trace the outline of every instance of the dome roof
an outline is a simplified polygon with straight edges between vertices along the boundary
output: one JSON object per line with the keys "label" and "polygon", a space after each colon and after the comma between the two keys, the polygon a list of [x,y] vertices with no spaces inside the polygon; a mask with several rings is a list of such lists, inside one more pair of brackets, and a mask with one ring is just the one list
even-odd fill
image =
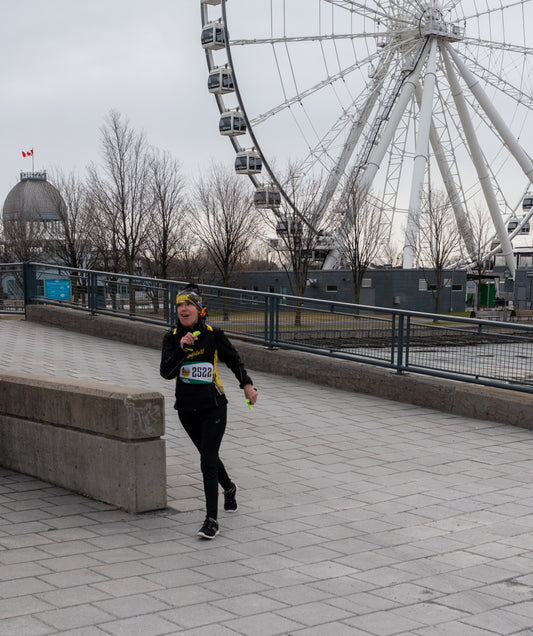
{"label": "dome roof", "polygon": [[6,197],[3,208],[3,222],[14,220],[18,218],[23,218],[27,221],[59,221],[61,210],[65,210],[66,206],[62,197],[57,188],[47,182],[46,172],[38,172],[34,173],[21,173],[21,181],[13,187]]}

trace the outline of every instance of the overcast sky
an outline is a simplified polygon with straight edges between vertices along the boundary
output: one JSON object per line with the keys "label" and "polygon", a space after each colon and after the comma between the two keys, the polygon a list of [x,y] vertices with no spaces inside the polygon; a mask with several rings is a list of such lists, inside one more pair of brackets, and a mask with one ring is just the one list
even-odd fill
{"label": "overcast sky", "polygon": [[34,148],[35,170],[76,170],[82,177],[89,162],[99,162],[99,130],[107,113],[113,108],[128,117],[133,127],[144,131],[150,144],[169,151],[182,162],[185,174],[192,176],[212,159],[233,162],[234,154],[230,144],[218,135],[218,111],[215,101],[206,89],[207,71],[204,52],[200,44],[201,25],[199,0],[8,0],[0,0],[3,9],[0,30],[1,54],[0,145],[0,197],[2,204],[9,190],[19,181],[20,171],[32,171],[32,159],[23,159],[21,152]]}
{"label": "overcast sky", "polygon": [[[186,177],[195,177],[214,160],[233,165],[235,156],[230,142],[218,133],[219,114],[214,97],[207,91],[207,65],[200,41],[201,25],[200,0],[0,0],[3,18],[0,27],[1,58],[0,141],[0,200],[2,204],[9,191],[19,180],[20,171],[32,171],[32,158],[22,158],[22,151],[34,150],[35,170],[77,172],[82,178],[89,163],[100,161],[100,129],[106,116],[112,108],[127,117],[135,130],[143,130],[152,145],[171,152],[182,164]],[[237,64],[241,88],[247,83],[246,100],[251,112],[260,113],[274,105],[283,103],[283,96],[271,94],[264,67],[247,62],[254,51],[251,47],[242,52],[244,64]],[[262,147],[269,159],[278,159],[278,165],[293,155],[302,157],[295,145],[294,123],[286,110],[276,118],[276,135],[260,130]],[[248,0],[248,13],[235,11],[231,26],[235,38],[240,31],[251,37],[269,26],[270,3]],[[300,59],[291,51],[291,73],[300,63],[305,74],[298,78],[305,89],[325,77],[325,71],[320,69],[321,60],[309,57],[312,47],[306,45]],[[316,15],[311,22],[302,7],[317,7],[309,0],[292,0],[287,4],[291,30],[298,35],[306,34],[306,27],[317,29]],[[331,101],[321,103],[331,94],[324,90],[316,93],[316,116],[311,122],[320,127],[320,117],[324,117],[328,126],[336,120]],[[372,27],[358,19],[357,25],[336,23],[336,30]],[[519,199],[525,178],[516,170],[520,182],[512,198]],[[218,15],[219,7],[210,7],[210,15]],[[477,6],[473,0],[464,0],[461,4]],[[495,11],[494,28],[498,26],[499,12]],[[279,7],[285,5],[279,0],[278,17],[285,17]],[[507,25],[514,14],[507,8]],[[518,28],[516,43],[525,35]],[[280,91],[280,81],[275,76],[276,90]],[[363,80],[367,82],[366,68],[362,68]],[[530,150],[531,130],[526,128]],[[277,74],[276,66],[271,64],[270,72]],[[305,107],[314,108],[310,97]],[[219,59],[225,59],[225,52],[218,52]],[[504,0],[493,0],[495,8]],[[288,119],[283,130],[283,116]]]}

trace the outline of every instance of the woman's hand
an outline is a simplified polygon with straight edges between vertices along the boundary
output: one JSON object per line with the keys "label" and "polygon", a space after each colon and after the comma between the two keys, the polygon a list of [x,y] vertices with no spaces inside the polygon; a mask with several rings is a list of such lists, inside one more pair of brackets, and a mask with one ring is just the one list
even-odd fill
{"label": "woman's hand", "polygon": [[188,346],[193,345],[196,339],[196,338],[193,333],[194,332],[187,332],[180,340],[180,346],[182,350],[186,351]]}
{"label": "woman's hand", "polygon": [[246,400],[248,400],[251,405],[255,404],[257,400],[258,394],[257,390],[250,384],[246,384],[243,388]]}

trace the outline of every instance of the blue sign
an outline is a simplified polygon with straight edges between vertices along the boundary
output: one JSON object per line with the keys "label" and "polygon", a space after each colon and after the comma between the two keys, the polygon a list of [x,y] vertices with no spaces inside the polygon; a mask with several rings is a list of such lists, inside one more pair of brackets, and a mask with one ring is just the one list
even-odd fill
{"label": "blue sign", "polygon": [[52,300],[57,300],[70,301],[70,280],[60,279],[55,280],[51,279],[44,280],[45,288],[45,298]]}

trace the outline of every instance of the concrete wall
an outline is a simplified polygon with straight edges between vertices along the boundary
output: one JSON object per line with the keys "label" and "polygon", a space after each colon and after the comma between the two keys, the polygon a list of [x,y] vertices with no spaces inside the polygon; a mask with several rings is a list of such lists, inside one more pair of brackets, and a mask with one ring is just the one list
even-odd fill
{"label": "concrete wall", "polygon": [[[533,395],[504,389],[499,389],[410,373],[402,375],[388,369],[301,352],[286,350],[271,351],[260,345],[250,343],[241,338],[232,337],[248,369],[299,378],[320,384],[326,384],[345,390],[374,395],[395,401],[413,404],[459,415],[503,423],[533,429]],[[28,305],[27,310],[27,319],[88,334],[159,349],[166,327],[142,323],[106,316],[91,316],[83,312],[59,307],[42,305]]]}
{"label": "concrete wall", "polygon": [[159,438],[164,434],[164,400],[162,394],[123,387],[97,384],[18,373],[0,372],[0,466],[18,471],[114,505],[133,513],[164,508],[166,504],[166,460],[165,441]]}

